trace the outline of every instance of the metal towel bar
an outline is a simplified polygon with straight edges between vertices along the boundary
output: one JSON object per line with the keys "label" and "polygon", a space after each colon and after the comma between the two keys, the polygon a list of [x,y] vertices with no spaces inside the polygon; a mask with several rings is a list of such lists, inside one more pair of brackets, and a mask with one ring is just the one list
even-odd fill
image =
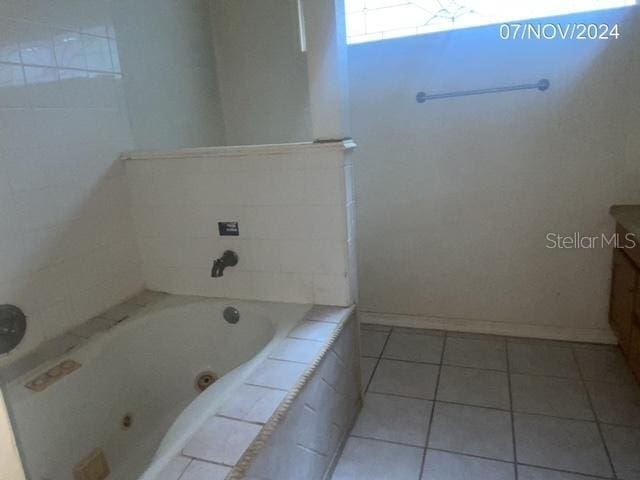
{"label": "metal towel bar", "polygon": [[542,79],[537,82],[532,84],[525,84],[509,86],[490,88],[452,92],[437,94],[427,94],[424,92],[418,92],[416,96],[416,101],[419,103],[424,103],[429,100],[432,100],[448,98],[496,93],[521,90],[536,89],[540,91],[547,91],[550,87],[550,81],[547,79]]}

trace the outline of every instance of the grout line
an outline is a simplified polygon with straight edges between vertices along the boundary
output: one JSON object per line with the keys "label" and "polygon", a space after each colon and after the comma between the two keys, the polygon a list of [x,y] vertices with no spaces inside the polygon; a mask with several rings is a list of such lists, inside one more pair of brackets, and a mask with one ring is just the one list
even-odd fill
{"label": "grout line", "polygon": [[227,415],[222,415],[217,413],[213,416],[225,419],[230,420],[256,425],[261,427],[265,425],[265,422],[261,422],[248,420],[242,418],[229,416]]}
{"label": "grout line", "polygon": [[[428,402],[440,403],[441,404],[468,407],[486,410],[490,410],[505,413],[511,412],[511,410],[502,408],[481,405],[456,402],[438,399],[420,397],[370,390],[370,393],[387,396],[403,398]],[[592,424],[596,422],[591,419],[591,420],[545,414],[527,412],[523,411],[513,411],[513,413],[537,417],[542,417],[577,422],[590,423]],[[626,425],[605,423],[601,421],[601,424],[619,427],[624,427],[637,430],[640,430],[640,428],[630,427]]]}
{"label": "grout line", "polygon": [[[365,391],[377,394],[432,402],[432,406],[423,455],[421,468],[419,474],[423,474],[428,450],[440,451],[453,454],[513,464],[514,468],[515,480],[518,480],[518,465],[532,467],[550,471],[560,472],[588,477],[590,476],[582,473],[525,463],[518,463],[514,415],[518,413],[527,415],[591,423],[595,423],[598,429],[601,441],[607,456],[613,477],[603,477],[596,475],[591,475],[592,478],[608,479],[619,479],[615,470],[602,430],[601,425],[616,425],[601,422],[598,418],[581,369],[578,363],[575,348],[572,348],[572,354],[578,367],[579,378],[569,378],[550,375],[528,374],[520,374],[512,372],[509,358],[508,337],[503,337],[507,366],[507,371],[444,364],[444,356],[446,345],[446,339],[450,336],[449,332],[445,332],[440,364],[393,359],[383,357],[385,349],[395,328],[392,326],[388,333],[383,346],[377,357],[369,357],[377,360],[367,385]],[[512,440],[514,460],[508,461],[437,448],[429,448],[429,442],[437,403],[449,404],[488,409],[510,413],[511,419]],[[589,420],[525,412],[516,412],[513,408],[513,395],[511,378],[513,374],[535,377],[544,377],[555,378],[580,382],[586,392],[594,419]],[[444,366],[492,371],[506,373],[508,379],[509,397],[509,410],[498,408],[437,400],[442,370]],[[377,392],[369,389],[379,364],[383,360],[397,361],[409,363],[435,365],[439,367],[433,400],[386,392]],[[352,437],[415,448],[421,448],[416,445],[351,434]],[[458,338],[452,335],[451,338]],[[625,427],[629,425],[619,425]]]}
{"label": "grout line", "polygon": [[446,449],[439,448],[435,448],[431,447],[433,448],[428,448],[428,450],[436,451],[446,453],[467,457],[498,462],[508,464],[516,465],[515,462],[478,455],[468,453],[464,453]]}
{"label": "grout line", "polygon": [[[567,380],[571,380],[577,382],[581,382],[581,378],[546,374],[524,373],[513,371],[510,374],[514,375],[549,378]],[[500,369],[487,368],[475,366],[461,365],[452,363],[448,363],[443,361],[442,366],[478,370],[482,370],[492,372],[506,373],[508,370]],[[361,357],[368,358],[379,358],[392,361],[408,363],[413,363],[423,365],[430,365],[439,366],[439,363],[410,360],[395,358],[371,356],[372,355],[361,355]],[[589,383],[603,383],[609,385],[633,385],[631,384],[625,384],[613,382],[593,381],[588,380]],[[381,334],[385,332],[377,332]],[[454,339],[458,337],[450,337]]]}
{"label": "grout line", "polygon": [[505,339],[504,343],[507,371],[507,378],[509,398],[509,403],[510,407],[509,410],[511,422],[512,444],[513,448],[514,464],[514,479],[518,480],[519,475],[517,466],[518,462],[516,441],[515,422],[513,404],[513,397],[511,377],[511,367],[509,357],[509,345],[507,340]]}
{"label": "grout line", "polygon": [[424,449],[425,447],[420,445],[412,444],[398,441],[381,439],[382,438],[371,437],[363,435],[354,434],[350,434],[350,437],[367,440],[372,440],[389,444],[407,447],[420,449]]}
{"label": "grout line", "polygon": [[290,363],[302,365],[310,365],[311,362],[296,361],[294,360],[287,359],[268,356],[267,358],[268,360],[272,360]]}
{"label": "grout line", "polygon": [[589,405],[593,414],[601,442],[608,460],[613,475],[613,479],[618,479],[615,467],[613,463],[609,449],[606,442],[598,416],[595,410],[589,389],[587,387],[581,367],[574,347],[572,349],[572,355],[576,365],[583,388],[585,390]]}
{"label": "grout line", "polygon": [[433,426],[436,406],[436,401],[438,394],[439,387],[442,370],[442,365],[444,358],[448,335],[446,331],[443,338],[440,360],[440,364],[438,367],[438,373],[436,379],[436,383],[433,396],[434,400],[432,403],[428,426],[425,441],[425,445],[422,457],[419,473],[419,479],[422,478],[425,466],[427,453],[431,432]]}
{"label": "grout line", "polygon": [[[366,386],[364,390],[365,396],[369,389],[370,385],[376,373],[378,367],[382,358],[382,354],[388,343],[393,330],[392,326],[388,332],[387,331],[387,336],[378,356],[372,372]],[[368,357],[371,358],[375,358],[377,357]],[[385,332],[380,332],[383,333]]]}
{"label": "grout line", "polygon": [[556,472],[574,475],[575,476],[583,477],[586,479],[590,479],[611,480],[613,477],[605,477],[598,475],[582,473],[583,472],[577,472],[569,470],[559,469],[544,466],[525,463],[520,463],[516,465],[534,468],[552,472]]}

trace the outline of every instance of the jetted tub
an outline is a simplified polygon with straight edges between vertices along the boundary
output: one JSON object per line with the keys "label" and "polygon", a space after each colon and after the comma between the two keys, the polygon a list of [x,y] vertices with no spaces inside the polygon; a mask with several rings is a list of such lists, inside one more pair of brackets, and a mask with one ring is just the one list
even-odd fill
{"label": "jetted tub", "polygon": [[[239,301],[180,296],[168,296],[155,304],[145,307],[130,318],[64,355],[14,380],[4,387],[27,472],[31,480],[71,480],[73,467],[98,447],[104,451],[112,471],[110,480],[152,479],[208,417],[212,415],[254,369],[303,317],[311,306],[248,301]],[[62,360],[71,359],[83,364],[79,369],[39,393],[26,389],[25,384]],[[213,372],[220,379],[202,393],[195,387],[196,377],[203,372]],[[237,307],[241,320],[236,324],[228,324],[223,317],[223,310],[229,306]]]}

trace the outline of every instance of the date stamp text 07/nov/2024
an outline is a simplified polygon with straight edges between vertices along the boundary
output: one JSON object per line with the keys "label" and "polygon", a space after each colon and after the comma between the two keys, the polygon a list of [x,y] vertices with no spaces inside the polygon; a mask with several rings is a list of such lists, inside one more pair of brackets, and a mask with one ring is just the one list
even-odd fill
{"label": "date stamp text 07/nov/2024", "polygon": [[546,40],[550,41],[555,40],[618,40],[621,36],[621,30],[619,24],[595,23],[504,23],[499,26],[499,35],[502,40]]}

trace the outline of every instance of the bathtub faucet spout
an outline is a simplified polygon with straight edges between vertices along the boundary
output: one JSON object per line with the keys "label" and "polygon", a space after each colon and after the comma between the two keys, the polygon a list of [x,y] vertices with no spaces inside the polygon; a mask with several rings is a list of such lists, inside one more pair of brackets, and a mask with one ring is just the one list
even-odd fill
{"label": "bathtub faucet spout", "polygon": [[223,276],[224,269],[227,267],[231,267],[237,265],[239,258],[237,254],[234,251],[228,250],[223,253],[222,257],[215,260],[214,261],[211,273],[212,278],[218,278]]}

